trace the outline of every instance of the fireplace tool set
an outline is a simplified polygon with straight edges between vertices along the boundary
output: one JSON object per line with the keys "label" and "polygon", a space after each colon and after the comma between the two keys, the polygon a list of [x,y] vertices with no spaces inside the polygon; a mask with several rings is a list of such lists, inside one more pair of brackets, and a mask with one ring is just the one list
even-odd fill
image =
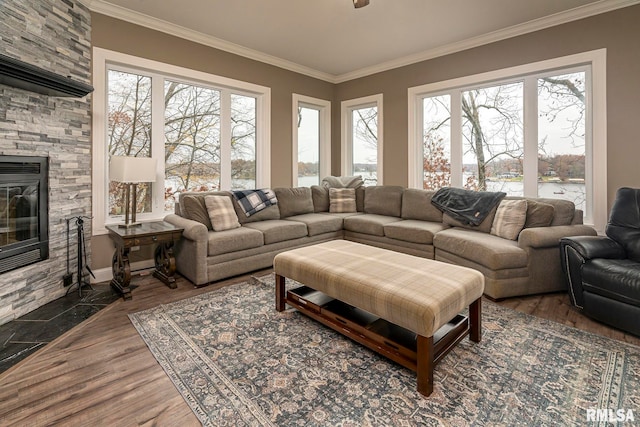
{"label": "fireplace tool set", "polygon": [[[82,299],[82,287],[89,287],[92,291],[93,289],[90,284],[84,280],[84,269],[95,279],[95,276],[88,264],[86,251],[84,231],[84,219],[82,218],[90,219],[90,217],[84,216],[74,216],[66,219],[67,235],[67,273],[63,276],[64,286],[70,286],[67,290],[66,295],[75,286],[77,286],[79,295]],[[77,231],[77,282],[72,284],[73,278],[73,274],[70,270],[70,221],[75,220]]]}

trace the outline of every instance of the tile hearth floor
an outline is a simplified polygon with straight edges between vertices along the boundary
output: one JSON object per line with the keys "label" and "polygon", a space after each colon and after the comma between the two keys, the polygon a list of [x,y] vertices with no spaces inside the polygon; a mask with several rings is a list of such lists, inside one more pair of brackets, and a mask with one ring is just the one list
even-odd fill
{"label": "tile hearth floor", "polygon": [[0,326],[0,373],[5,371],[37,350],[107,306],[121,297],[112,289],[108,283],[102,284],[92,284],[93,290],[83,286],[82,299],[78,294],[77,289],[70,291],[68,295],[59,298],[17,319]]}

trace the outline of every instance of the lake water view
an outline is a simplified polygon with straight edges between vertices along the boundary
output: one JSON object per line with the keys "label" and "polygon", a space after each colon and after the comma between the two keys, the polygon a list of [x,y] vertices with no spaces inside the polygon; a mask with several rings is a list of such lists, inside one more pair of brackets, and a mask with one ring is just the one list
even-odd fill
{"label": "lake water view", "polygon": [[[585,204],[586,196],[584,183],[546,182],[538,182],[538,197],[568,200],[574,202],[576,208],[585,211]],[[510,196],[523,196],[523,183],[520,181],[496,180],[488,182],[488,191],[502,191],[506,193]],[[298,186],[303,187],[309,187],[313,185],[319,185],[319,177],[316,175],[298,177]],[[372,173],[364,184],[368,186],[375,185],[375,177]],[[249,186],[254,185],[254,180],[247,180],[245,188],[253,188]],[[165,181],[166,186],[176,185],[178,183]],[[171,202],[171,206],[166,207],[170,209],[174,208]]]}
{"label": "lake water view", "polygon": [[[584,183],[546,182],[538,182],[538,197],[568,200],[574,202],[577,209],[585,210],[585,202],[586,196]],[[506,193],[510,196],[523,196],[523,183],[520,181],[496,180],[487,182],[487,191],[502,191]],[[319,176],[304,176],[298,178],[298,186],[308,187],[319,184]],[[365,184],[369,186],[374,184]]]}

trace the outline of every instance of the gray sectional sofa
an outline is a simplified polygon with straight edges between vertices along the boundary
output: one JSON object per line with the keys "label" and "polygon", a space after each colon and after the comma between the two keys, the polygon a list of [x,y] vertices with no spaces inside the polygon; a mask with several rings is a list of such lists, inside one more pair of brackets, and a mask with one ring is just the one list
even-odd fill
{"label": "gray sectional sofa", "polygon": [[[230,192],[185,192],[180,195],[175,214],[168,215],[165,220],[184,229],[183,236],[174,248],[177,270],[197,286],[232,276],[270,267],[276,254],[294,248],[335,239],[343,239],[473,268],[485,275],[485,294],[493,299],[563,290],[567,289],[560,267],[559,243],[560,237],[597,234],[593,228],[582,224],[582,212],[575,209],[572,202],[553,199],[527,199],[525,225],[513,241],[491,233],[497,206],[478,227],[460,223],[431,204],[434,191],[388,186],[361,187],[356,190],[356,212],[330,213],[329,189],[320,186],[273,189],[279,202],[247,218]],[[208,195],[222,195],[231,199],[241,226],[223,231],[213,231],[203,199]]]}

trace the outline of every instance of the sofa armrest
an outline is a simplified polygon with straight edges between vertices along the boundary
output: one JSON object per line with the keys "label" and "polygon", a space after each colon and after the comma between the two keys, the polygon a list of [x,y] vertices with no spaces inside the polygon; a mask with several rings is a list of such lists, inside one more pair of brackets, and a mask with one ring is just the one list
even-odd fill
{"label": "sofa armrest", "polygon": [[561,238],[571,236],[595,236],[597,233],[594,228],[586,225],[564,225],[562,226],[536,227],[522,229],[518,239],[518,245],[522,248],[530,247],[535,248],[558,247]]}
{"label": "sofa armrest", "polygon": [[625,249],[619,244],[613,240],[605,236],[575,236],[573,237],[565,237],[561,239],[561,244],[572,247],[584,260],[587,260],[597,258],[622,259],[626,257]]}
{"label": "sofa armrest", "polygon": [[185,218],[175,214],[168,214],[164,219],[165,221],[170,223],[176,226],[184,229],[182,235],[186,238],[190,240],[197,241],[207,241],[208,235],[208,231],[207,227],[203,224],[199,222]]}
{"label": "sofa armrest", "polygon": [[207,267],[208,241],[209,232],[206,226],[199,222],[187,219],[175,214],[170,214],[165,217],[165,221],[184,229],[181,239],[174,245],[174,252],[176,260],[176,267],[179,273],[191,281],[194,285],[199,286],[209,283]]}

